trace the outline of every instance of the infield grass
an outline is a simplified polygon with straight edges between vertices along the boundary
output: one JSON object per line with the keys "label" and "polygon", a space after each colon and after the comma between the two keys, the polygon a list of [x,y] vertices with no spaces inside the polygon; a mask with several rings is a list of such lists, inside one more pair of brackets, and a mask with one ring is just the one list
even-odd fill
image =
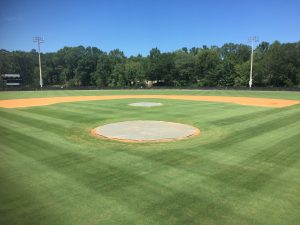
{"label": "infield grass", "polygon": [[[0,109],[0,225],[29,225],[123,224],[153,224],[157,225],[180,224],[265,224],[300,224],[300,105],[278,109],[238,105],[234,104],[154,99],[153,101],[164,103],[163,107],[144,108],[127,106],[143,99],[127,99],[125,100],[97,101],[66,103],[48,106],[14,109]],[[160,120],[183,123],[197,127],[202,131],[200,136],[176,142],[164,143],[126,143],[96,139],[88,131],[100,125],[114,122],[140,120]],[[169,90],[152,92],[140,91],[56,91],[34,92],[8,92],[0,93],[0,99],[78,95],[139,94],[174,94],[217,95],[300,99],[300,92],[184,91]]]}

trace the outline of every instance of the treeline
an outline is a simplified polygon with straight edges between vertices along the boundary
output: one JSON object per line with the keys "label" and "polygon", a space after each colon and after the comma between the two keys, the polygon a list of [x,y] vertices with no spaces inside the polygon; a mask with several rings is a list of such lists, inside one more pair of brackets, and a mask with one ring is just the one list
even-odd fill
{"label": "treeline", "polygon": [[[237,86],[242,87],[248,86],[249,78],[251,48],[247,45],[228,43],[220,47],[214,46],[188,49],[184,48],[173,52],[162,53],[159,49],[153,48],[147,57],[139,56],[126,57],[123,52],[117,49],[107,53],[95,47],[65,47],[54,53],[41,54],[44,85],[77,86],[122,87],[138,87],[151,84],[163,86],[186,87],[195,87],[212,86],[216,87]],[[277,41],[271,44],[264,42],[260,43],[254,51],[253,86],[260,87],[300,87],[300,42],[282,44]],[[38,54],[34,49],[30,52],[0,50],[0,74],[21,73],[24,85],[33,86],[39,86]]]}

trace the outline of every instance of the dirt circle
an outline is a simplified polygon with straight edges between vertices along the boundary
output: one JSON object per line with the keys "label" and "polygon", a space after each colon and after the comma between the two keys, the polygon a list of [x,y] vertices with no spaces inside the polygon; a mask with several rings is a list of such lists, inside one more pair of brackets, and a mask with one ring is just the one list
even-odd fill
{"label": "dirt circle", "polygon": [[127,121],[114,123],[100,126],[92,130],[93,135],[115,140],[126,142],[163,142],[179,140],[183,139],[200,134],[200,130],[199,129],[189,125],[177,123],[162,121],[155,121],[140,120],[136,121]]}
{"label": "dirt circle", "polygon": [[160,106],[164,105],[162,103],[154,102],[135,102],[137,103],[132,103],[128,104],[129,106],[142,107],[153,107]]}

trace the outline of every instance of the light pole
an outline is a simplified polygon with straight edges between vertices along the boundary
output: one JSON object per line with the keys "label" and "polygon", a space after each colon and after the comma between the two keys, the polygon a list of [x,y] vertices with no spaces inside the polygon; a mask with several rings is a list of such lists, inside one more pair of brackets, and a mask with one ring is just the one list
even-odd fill
{"label": "light pole", "polygon": [[254,36],[248,38],[248,42],[251,42],[252,47],[251,54],[251,59],[250,72],[249,87],[250,89],[252,86],[253,81],[252,77],[252,73],[253,61],[254,45],[254,42],[258,42],[258,37]]}
{"label": "light pole", "polygon": [[40,48],[41,43],[44,43],[44,39],[41,37],[35,36],[37,37],[33,37],[33,42],[37,43],[38,45],[39,62],[39,66],[40,78],[40,86],[42,90],[43,84],[42,76],[41,63]]}

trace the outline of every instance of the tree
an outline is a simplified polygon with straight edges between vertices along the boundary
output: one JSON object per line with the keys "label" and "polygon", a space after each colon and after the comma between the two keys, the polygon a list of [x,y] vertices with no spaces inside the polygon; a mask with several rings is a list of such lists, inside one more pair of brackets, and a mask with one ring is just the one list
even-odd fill
{"label": "tree", "polygon": [[128,60],[125,65],[125,77],[127,80],[127,85],[133,86],[142,85],[144,84],[146,77],[145,73],[145,69],[142,61],[140,61]]}
{"label": "tree", "polygon": [[146,79],[151,81],[155,81],[159,82],[160,81],[164,81],[164,70],[162,62],[161,64],[162,55],[159,49],[158,48],[154,48],[150,50],[150,53],[148,57],[147,56],[146,71]]}
{"label": "tree", "polygon": [[[221,47],[213,46],[194,47],[189,50],[185,47],[178,51],[161,53],[158,48],[151,49],[148,56],[144,57],[140,55],[127,58],[121,50],[116,49],[106,53],[95,47],[65,47],[53,53],[45,53],[41,55],[42,61],[43,80],[45,85],[56,85],[83,86],[94,85],[103,87],[126,86],[139,86],[145,81],[149,80],[159,82],[155,85],[178,86],[248,86],[250,65],[250,56],[251,50],[249,46],[241,44],[227,43]],[[271,43],[262,42],[255,48],[253,74],[254,86],[300,87],[300,42],[283,44],[278,42]],[[38,86],[39,80],[38,54],[34,49],[29,52],[19,51],[8,51],[0,49],[0,74],[13,73],[21,74],[24,85]]]}
{"label": "tree", "polygon": [[277,40],[271,45],[269,46],[268,50],[263,58],[260,63],[261,71],[265,76],[265,85],[269,86],[284,87],[290,87],[299,85],[300,63],[299,65],[300,50],[299,43],[289,44],[281,44]]}
{"label": "tree", "polygon": [[222,78],[221,79],[222,74],[220,70],[221,70],[221,63],[222,63],[220,55],[218,51],[213,49],[203,49],[199,51],[198,52],[196,56],[196,71],[198,84],[201,86],[220,86]]}
{"label": "tree", "polygon": [[[234,78],[234,83],[233,85],[238,87],[242,87],[242,86],[246,87],[248,86],[249,78],[250,80],[249,75],[250,61],[248,61],[241,64],[236,64],[235,66],[236,76]],[[254,79],[254,84],[257,84],[258,82],[258,80]],[[257,78],[257,77],[258,76],[254,77]]]}
{"label": "tree", "polygon": [[197,81],[195,70],[196,57],[183,51],[177,51],[175,55],[175,70],[176,78],[175,76],[176,85],[179,85],[186,86],[195,84]]}
{"label": "tree", "polygon": [[111,63],[111,62],[107,54],[105,53],[100,53],[98,57],[98,59],[96,69],[95,71],[91,73],[92,84],[103,87],[108,85],[108,81],[113,69]]}
{"label": "tree", "polygon": [[113,87],[115,86],[120,87],[129,86],[129,81],[127,77],[126,78],[125,67],[123,63],[120,63],[115,65],[112,71],[112,73],[109,79],[108,86]]}

